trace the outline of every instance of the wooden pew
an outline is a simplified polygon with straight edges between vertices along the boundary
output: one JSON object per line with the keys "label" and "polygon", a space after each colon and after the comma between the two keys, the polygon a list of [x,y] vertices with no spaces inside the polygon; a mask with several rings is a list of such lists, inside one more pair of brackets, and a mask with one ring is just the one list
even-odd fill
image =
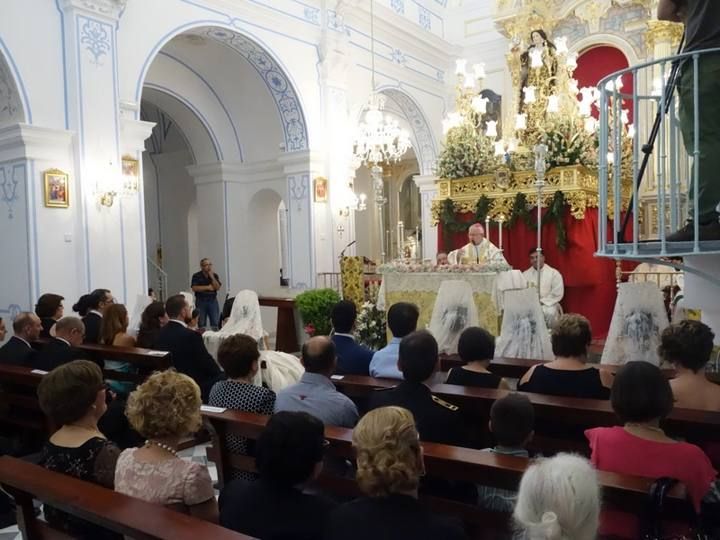
{"label": "wooden pew", "polygon": [[25,367],[6,365],[0,365],[0,424],[11,425],[23,429],[27,429],[45,434],[51,431],[51,425],[40,409],[37,397],[37,388],[42,378],[42,373]]}
{"label": "wooden pew", "polygon": [[160,505],[150,503],[121,494],[109,489],[62,474],[53,472],[21,460],[5,456],[0,458],[0,483],[14,496],[18,509],[18,524],[24,540],[56,540],[72,538],[65,533],[52,528],[35,515],[32,500],[36,499],[87,521],[135,539],[190,540],[209,538],[216,540],[241,540],[249,537],[199,519],[171,510]]}
{"label": "wooden pew", "polygon": [[[428,475],[506,489],[516,490],[522,475],[530,462],[527,458],[500,455],[477,450],[427,442],[422,442],[423,453]],[[254,439],[259,436],[269,417],[252,413],[227,410],[221,413],[213,412],[202,412],[212,429],[214,446],[208,449],[208,458],[216,463],[220,482],[228,478],[232,469],[255,471],[254,458],[231,453],[224,443],[226,435],[230,433]],[[503,532],[509,530],[510,516],[501,513],[485,511],[475,506],[436,497],[427,497],[426,501],[434,511],[461,517],[471,531],[474,538],[486,538],[485,534]],[[646,495],[653,480],[647,478],[604,472],[599,472],[599,478],[605,502],[631,512],[641,512],[646,503]],[[324,435],[330,443],[329,451],[331,455],[353,460],[352,429],[326,426]],[[324,472],[317,486],[339,496],[356,496],[360,493],[354,482],[347,478],[334,477]],[[669,515],[684,515],[683,492],[679,489],[671,494],[668,509]]]}
{"label": "wooden pew", "polygon": [[276,330],[276,350],[293,354],[300,350],[300,346],[298,342],[295,320],[295,302],[293,298],[287,298],[259,296],[259,306],[274,307],[278,308]]}
{"label": "wooden pew", "polygon": [[[537,419],[560,425],[568,425],[586,428],[617,425],[618,421],[609,401],[551,396],[541,394],[525,393],[533,404]],[[720,411],[705,411],[675,408],[662,425],[671,435],[683,437],[694,442],[713,441],[720,441]],[[510,391],[504,390],[477,388],[443,384],[431,385],[432,391],[439,397],[460,407],[466,413],[478,418],[478,421],[484,424],[489,416],[489,411],[494,401],[507,395]],[[396,385],[398,381],[351,375],[347,375],[340,379],[332,379],[337,388],[350,397],[364,397],[379,388],[388,388]],[[577,451],[581,448],[571,448]]]}

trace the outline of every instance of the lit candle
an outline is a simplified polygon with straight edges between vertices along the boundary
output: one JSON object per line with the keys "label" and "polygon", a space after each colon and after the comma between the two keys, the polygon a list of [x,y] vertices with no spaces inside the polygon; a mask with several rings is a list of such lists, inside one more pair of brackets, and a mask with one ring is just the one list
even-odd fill
{"label": "lit candle", "polygon": [[542,49],[535,48],[529,52],[530,60],[530,67],[535,69],[543,67],[542,54]]}
{"label": "lit candle", "polygon": [[497,130],[497,121],[487,121],[486,124],[486,133],[485,133],[487,137],[495,138],[498,135]]}
{"label": "lit candle", "polygon": [[498,218],[498,235],[499,243],[498,247],[502,250],[503,244],[502,227],[504,219],[504,216],[501,214]]}
{"label": "lit candle", "polygon": [[479,63],[473,65],[474,74],[476,79],[481,80],[485,78],[486,76],[485,68],[485,64],[483,63]]}
{"label": "lit candle", "polygon": [[465,59],[457,59],[456,62],[456,67],[455,71],[456,75],[461,76],[465,76],[466,70],[467,60]]}
{"label": "lit candle", "polygon": [[485,114],[487,111],[487,104],[490,99],[479,96],[475,96],[471,102],[471,106],[476,113],[481,114]]}
{"label": "lit candle", "polygon": [[527,103],[534,103],[536,100],[535,90],[536,90],[535,86],[529,86],[523,88],[524,98],[524,102]]}
{"label": "lit candle", "polygon": [[489,215],[486,215],[485,222],[485,231],[488,236],[489,236],[490,232],[490,220]]}
{"label": "lit candle", "polygon": [[552,95],[548,97],[547,113],[555,113],[559,112],[559,96],[555,95]]}
{"label": "lit candle", "polygon": [[527,115],[524,113],[520,114],[516,114],[515,124],[515,129],[518,130],[523,130],[527,128]]}
{"label": "lit candle", "polygon": [[568,37],[559,37],[555,39],[556,53],[560,55],[567,54],[568,52],[568,47],[567,45],[568,41]]}

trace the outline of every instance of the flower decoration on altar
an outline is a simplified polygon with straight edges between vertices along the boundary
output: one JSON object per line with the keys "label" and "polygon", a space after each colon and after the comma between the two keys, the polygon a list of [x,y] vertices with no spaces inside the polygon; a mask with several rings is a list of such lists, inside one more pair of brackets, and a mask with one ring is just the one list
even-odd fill
{"label": "flower decoration on altar", "polygon": [[385,273],[498,273],[512,269],[509,265],[503,262],[498,262],[478,264],[448,265],[437,265],[431,262],[411,262],[400,260],[378,266],[378,272],[382,274]]}
{"label": "flower decoration on altar", "polygon": [[387,344],[387,337],[386,316],[384,311],[377,308],[376,304],[369,302],[365,302],[362,306],[357,318],[355,328],[355,334],[359,343],[373,350],[377,350],[383,347]]}
{"label": "flower decoration on altar", "polygon": [[[507,58],[513,84],[511,109],[516,112],[510,126],[500,126],[498,118],[492,118],[487,114],[487,101],[482,98],[485,65],[477,64],[469,71],[466,60],[457,60],[456,110],[450,113],[443,122],[445,145],[439,156],[436,172],[441,179],[456,179],[484,175],[505,167],[512,171],[532,170],[532,149],[541,143],[547,146],[546,164],[548,168],[579,165],[591,168],[597,168],[599,142],[598,123],[596,119],[600,94],[596,88],[579,87],[573,75],[577,65],[577,53],[569,51],[567,37],[557,37],[553,42],[541,28],[531,31],[527,45],[519,38],[513,39]],[[610,108],[620,121],[611,121],[612,131],[610,140],[621,140],[620,153],[632,152],[633,129],[619,91],[622,87],[622,80],[614,82],[614,92]],[[623,182],[632,182],[632,170],[622,170]]]}

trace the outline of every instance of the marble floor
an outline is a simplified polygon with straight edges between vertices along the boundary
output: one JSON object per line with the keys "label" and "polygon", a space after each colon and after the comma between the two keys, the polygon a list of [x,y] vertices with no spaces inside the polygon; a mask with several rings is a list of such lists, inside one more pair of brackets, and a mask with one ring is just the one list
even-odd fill
{"label": "marble floor", "polygon": [[[213,462],[207,462],[206,451],[208,444],[199,445],[180,452],[180,456],[184,459],[195,462],[202,463],[208,466],[211,478],[213,482],[217,482],[217,470]],[[22,536],[19,531],[16,525],[0,530],[0,540],[22,540]]]}

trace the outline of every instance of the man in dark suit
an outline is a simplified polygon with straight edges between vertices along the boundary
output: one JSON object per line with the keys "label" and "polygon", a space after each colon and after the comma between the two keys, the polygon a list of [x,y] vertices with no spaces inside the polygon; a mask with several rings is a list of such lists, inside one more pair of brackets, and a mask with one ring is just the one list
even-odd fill
{"label": "man in dark suit", "polygon": [[86,356],[83,352],[77,349],[83,342],[85,332],[84,325],[81,319],[77,317],[70,316],[61,318],[55,325],[55,331],[56,335],[35,354],[30,363],[33,368],[46,371],[50,371],[56,367],[77,359],[84,359]]}
{"label": "man in dark suit", "polygon": [[332,338],[336,348],[337,360],[336,374],[368,375],[370,362],[375,352],[355,342],[355,338],[352,334],[357,314],[356,306],[353,302],[342,300],[335,305],[331,313],[331,318],[334,331]]}
{"label": "man in dark suit", "polygon": [[201,335],[189,329],[187,325],[191,317],[191,310],[183,295],[178,294],[170,297],[165,303],[166,312],[170,320],[159,332],[155,341],[153,348],[159,350],[169,351],[172,356],[173,364],[177,371],[188,375],[200,386],[203,402],[207,402],[210,390],[214,383],[223,378],[222,373],[218,365],[206,349]]}
{"label": "man in dark suit", "polygon": [[38,316],[30,312],[21,312],[16,317],[13,323],[13,332],[14,334],[6,344],[0,348],[0,364],[21,365],[30,365],[31,357],[35,354],[31,346],[32,342],[37,340],[42,329],[41,321]]}
{"label": "man in dark suit", "polygon": [[89,310],[82,320],[85,326],[85,334],[84,343],[99,344],[100,332],[103,315],[107,307],[115,303],[115,301],[110,291],[106,289],[96,289],[90,293],[88,300],[88,306]]}

